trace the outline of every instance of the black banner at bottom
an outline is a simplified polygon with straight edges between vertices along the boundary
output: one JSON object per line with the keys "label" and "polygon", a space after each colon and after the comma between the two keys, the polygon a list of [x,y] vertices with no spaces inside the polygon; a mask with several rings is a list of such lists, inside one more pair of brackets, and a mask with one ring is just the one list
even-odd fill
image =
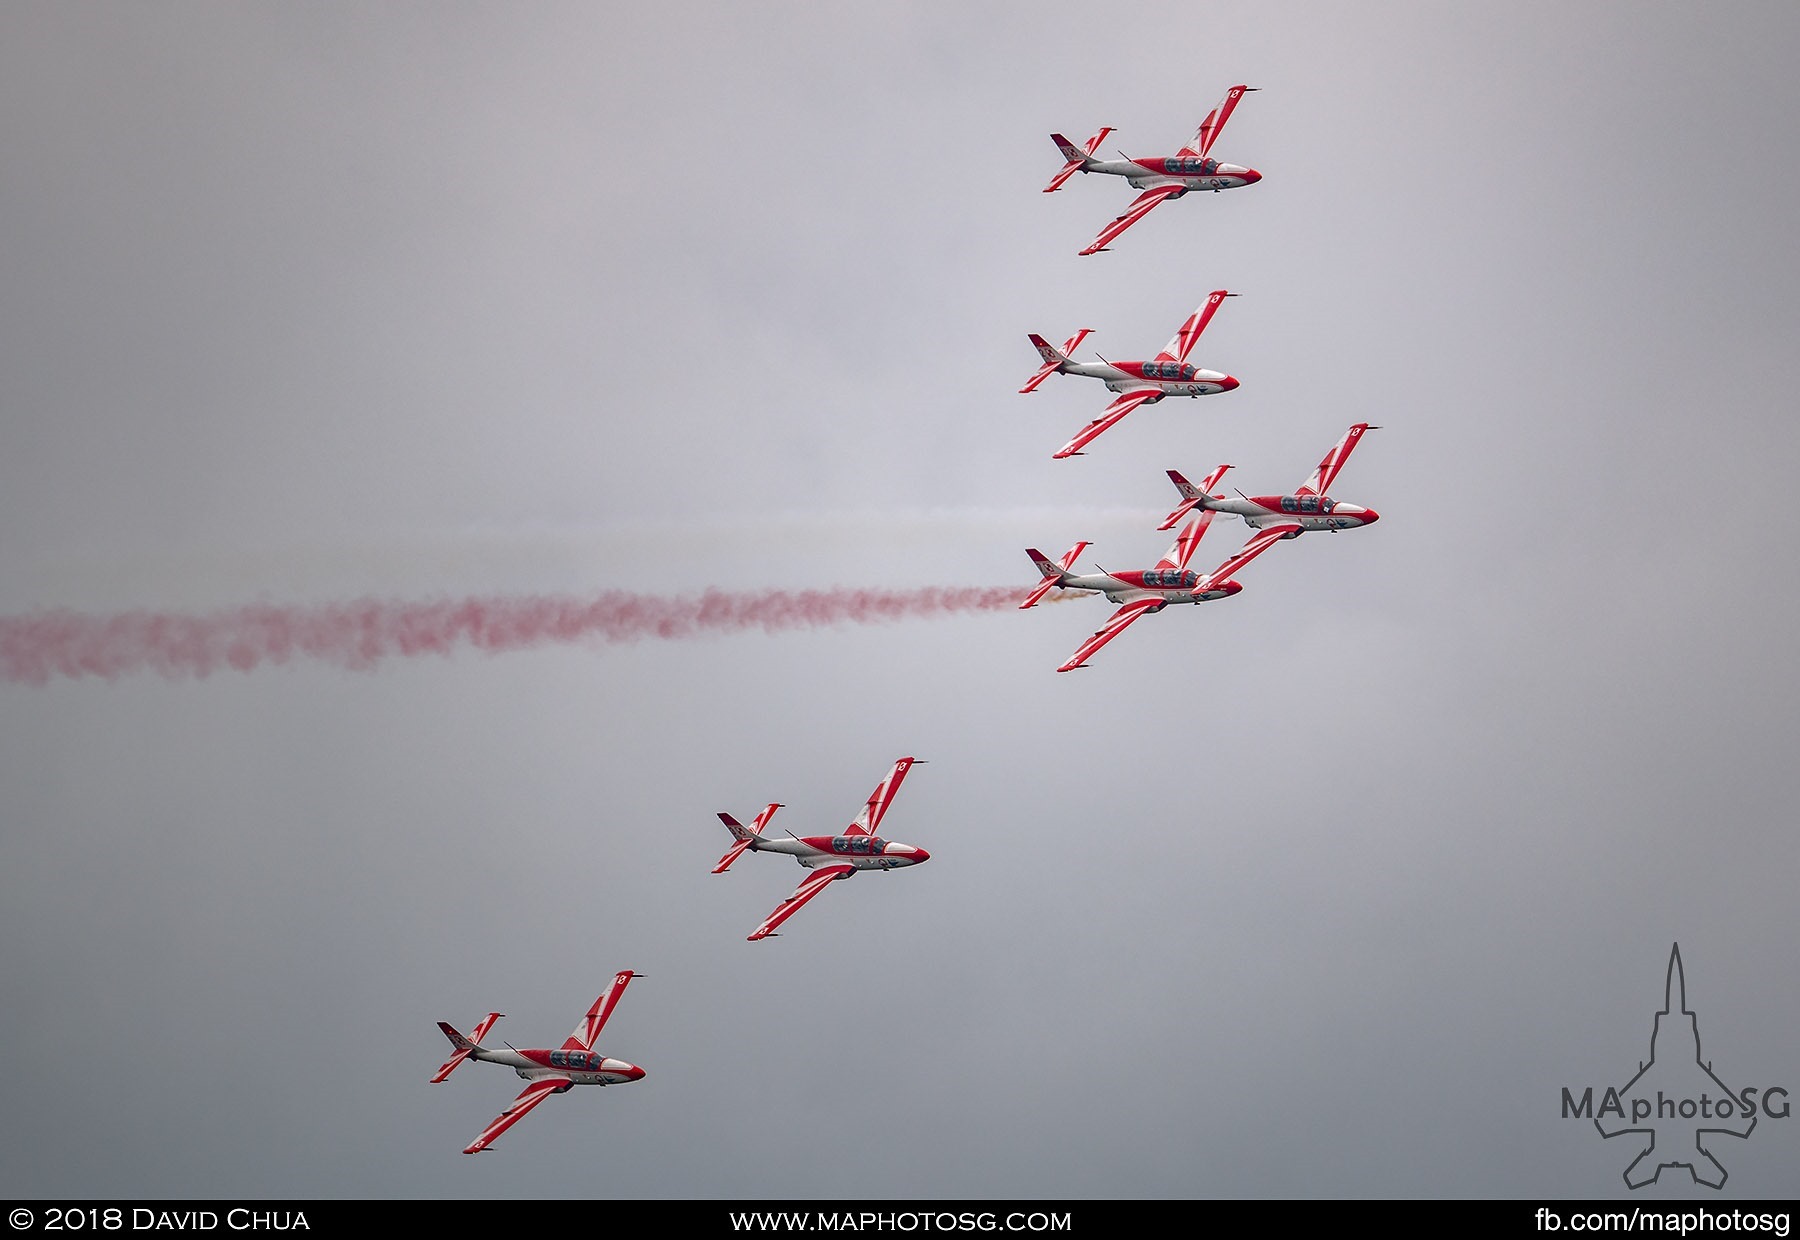
{"label": "black banner at bottom", "polygon": [[[1046,1237],[1131,1226],[1153,1231],[1222,1223],[1246,1226],[1339,1226],[1354,1222],[1462,1227],[1474,1223],[1514,1235],[1615,1233],[1686,1237],[1725,1234],[1788,1237],[1792,1201],[1685,1202],[1350,1199],[1246,1200],[1175,1199],[1109,1200],[852,1201],[633,1199],[653,1207],[658,1228],[677,1225],[714,1234],[770,1235],[934,1235]],[[112,1200],[93,1202],[5,1201],[9,1232],[18,1236],[202,1233],[212,1235],[334,1235],[379,1224],[518,1227],[540,1219],[548,1226],[564,1219],[572,1198],[549,1200]]]}

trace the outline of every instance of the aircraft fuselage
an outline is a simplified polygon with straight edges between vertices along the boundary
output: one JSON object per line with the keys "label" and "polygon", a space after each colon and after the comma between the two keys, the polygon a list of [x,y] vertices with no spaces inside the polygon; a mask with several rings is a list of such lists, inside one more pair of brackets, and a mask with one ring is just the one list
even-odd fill
{"label": "aircraft fuselage", "polygon": [[1110,391],[1119,392],[1150,386],[1159,389],[1162,396],[1196,397],[1232,391],[1239,385],[1236,379],[1227,374],[1177,362],[1136,361],[1113,363],[1084,363],[1071,361],[1062,367],[1062,373],[1100,379]]}
{"label": "aircraft fuselage", "polygon": [[1158,598],[1165,604],[1197,603],[1225,598],[1238,593],[1242,587],[1235,581],[1222,582],[1199,595],[1192,592],[1200,579],[1196,571],[1184,569],[1150,569],[1098,574],[1066,575],[1059,583],[1060,588],[1103,593],[1113,603],[1123,603],[1148,598]]}
{"label": "aircraft fuselage", "polygon": [[604,1056],[592,1051],[554,1049],[500,1050],[477,1047],[470,1056],[480,1061],[497,1063],[513,1068],[520,1077],[528,1079],[544,1076],[564,1076],[574,1084],[609,1085],[639,1080],[645,1075],[644,1070],[625,1061]]}
{"label": "aircraft fuselage", "polygon": [[1251,168],[1196,156],[1172,156],[1114,160],[1092,160],[1081,171],[1125,177],[1134,188],[1145,189],[1168,184],[1179,185],[1183,193],[1199,191],[1218,191],[1251,185],[1261,180],[1261,174]]}
{"label": "aircraft fuselage", "polygon": [[1327,496],[1305,495],[1264,496],[1229,499],[1206,499],[1203,507],[1216,511],[1237,514],[1254,530],[1269,524],[1299,524],[1304,531],[1322,530],[1334,531],[1371,525],[1380,519],[1375,510],[1358,505],[1336,501]]}
{"label": "aircraft fuselage", "polygon": [[919,864],[929,859],[930,854],[922,848],[869,835],[840,835],[776,839],[758,838],[751,843],[752,851],[773,852],[793,856],[800,865],[811,868],[827,865],[848,864],[859,870],[888,870]]}

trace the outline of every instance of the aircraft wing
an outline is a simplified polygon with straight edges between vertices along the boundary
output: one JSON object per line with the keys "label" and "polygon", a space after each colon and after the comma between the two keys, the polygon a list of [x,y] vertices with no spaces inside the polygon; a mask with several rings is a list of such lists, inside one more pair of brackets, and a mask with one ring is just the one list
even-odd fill
{"label": "aircraft wing", "polygon": [[1256,89],[1241,84],[1230,87],[1222,101],[1204,118],[1189,145],[1177,153],[1183,156],[1206,156],[1244,93]]}
{"label": "aircraft wing", "polygon": [[1160,388],[1146,387],[1129,390],[1118,396],[1103,412],[1101,416],[1087,424],[1077,435],[1053,455],[1053,459],[1062,459],[1078,454],[1083,447],[1141,405],[1161,398],[1163,394]]}
{"label": "aircraft wing", "polygon": [[546,1098],[574,1084],[568,1077],[553,1076],[533,1079],[510,1105],[484,1129],[481,1134],[462,1152],[469,1154],[483,1151],[498,1137]]}
{"label": "aircraft wing", "polygon": [[1156,357],[1157,361],[1185,361],[1221,304],[1224,298],[1237,295],[1221,289],[1209,293],[1208,298],[1181,326]]}
{"label": "aircraft wing", "polygon": [[1359,423],[1351,426],[1302,486],[1296,491],[1298,495],[1324,495],[1365,432],[1377,428],[1365,423]]}
{"label": "aircraft wing", "polygon": [[562,1049],[591,1050],[599,1033],[612,1013],[629,982],[636,975],[632,970],[618,972],[610,986],[596,1000],[584,1018],[562,1045]]}
{"label": "aircraft wing", "polygon": [[846,863],[812,870],[795,891],[780,903],[767,919],[748,936],[749,942],[768,937],[780,925],[833,881],[846,878],[854,873],[855,867]]}
{"label": "aircraft wing", "polygon": [[1197,594],[1205,591],[1215,584],[1226,580],[1277,542],[1303,531],[1299,524],[1282,524],[1265,527],[1257,532],[1234,554],[1211,572],[1201,577],[1193,592]]}
{"label": "aircraft wing", "polygon": [[1130,204],[1126,211],[1107,224],[1092,243],[1079,253],[1084,256],[1105,250],[1109,243],[1166,199],[1186,192],[1185,186],[1178,184],[1164,184],[1149,188]]}
{"label": "aircraft wing", "polygon": [[1159,610],[1166,605],[1161,599],[1145,598],[1126,603],[1118,608],[1102,627],[1087,639],[1067,662],[1058,668],[1059,672],[1071,670],[1084,666],[1086,660],[1143,615]]}
{"label": "aircraft wing", "polygon": [[1159,569],[1185,569],[1190,561],[1215,514],[1215,510],[1205,509],[1183,528],[1175,541],[1155,567]]}
{"label": "aircraft wing", "polygon": [[885,814],[905,777],[917,760],[911,757],[904,757],[899,759],[870,796],[852,824],[846,830],[846,835],[875,834],[880,821]]}

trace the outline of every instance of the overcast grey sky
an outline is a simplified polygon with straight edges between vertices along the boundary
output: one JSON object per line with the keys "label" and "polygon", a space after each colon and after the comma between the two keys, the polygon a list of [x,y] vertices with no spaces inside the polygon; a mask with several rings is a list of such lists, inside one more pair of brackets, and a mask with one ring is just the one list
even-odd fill
{"label": "overcast grey sky", "polygon": [[[196,679],[143,674],[0,686],[0,1193],[42,1197],[1108,1198],[1623,1195],[1628,1142],[1559,1115],[1562,1087],[1624,1085],[1647,1056],[1671,942],[1680,941],[1704,1052],[1730,1086],[1800,1090],[1792,770],[1796,716],[1792,352],[1799,335],[1793,78],[1800,14],[1791,4],[165,5],[11,3],[0,17],[0,615],[635,591],[1032,586],[1028,544],[1114,568],[1146,567],[1165,546],[1170,467],[1262,492],[1292,489],[1352,421],[1378,423],[1332,490],[1384,514],[1373,529],[1282,544],[1243,572],[1237,598],[1146,618],[1076,675],[1053,671],[1109,610],[1099,599],[929,621],[393,660],[361,673],[307,660]],[[619,968],[641,971],[599,1044],[648,1070],[641,1084],[554,1097],[477,1159],[459,1153],[521,1085],[487,1064],[426,1084],[448,1049],[435,1025],[504,1010],[495,1038],[555,1045]],[[713,815],[786,802],[778,826],[836,830],[901,754],[922,757],[882,827],[933,863],[834,885],[768,942],[743,940],[803,873],[772,854],[708,873],[729,840]],[[1238,392],[1143,408],[1071,461],[1050,454],[1105,404],[1097,383],[1056,377],[1028,397],[1029,331],[1143,357],[1218,287],[1235,290],[1190,360],[1238,376]],[[1138,154],[1173,152],[1233,82],[1254,85],[1213,153],[1264,172],[1259,186],[1165,204],[1099,257],[1076,256],[1132,191],[1094,176],[1046,196],[1056,130]],[[1634,1199],[1781,1197],[1800,1191],[1800,1119],[1721,1141],[1722,1194],[1664,1179]],[[1216,564],[1247,531],[1218,521],[1196,563]]]}

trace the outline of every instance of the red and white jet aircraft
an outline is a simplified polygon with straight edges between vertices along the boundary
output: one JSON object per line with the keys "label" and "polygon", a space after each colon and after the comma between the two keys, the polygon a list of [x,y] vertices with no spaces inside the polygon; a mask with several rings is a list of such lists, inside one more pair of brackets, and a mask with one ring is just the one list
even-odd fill
{"label": "red and white jet aircraft", "polygon": [[1087,444],[1136,409],[1171,396],[1197,397],[1236,390],[1240,381],[1225,373],[1194,367],[1185,361],[1225,298],[1238,296],[1223,289],[1213,291],[1152,360],[1090,363],[1074,362],[1072,353],[1092,330],[1084,328],[1058,349],[1036,333],[1027,335],[1044,363],[1020,390],[1021,395],[1033,392],[1051,374],[1069,374],[1102,379],[1109,390],[1119,394],[1111,404],[1053,456],[1056,460],[1078,455]]}
{"label": "red and white jet aircraft", "polygon": [[724,873],[745,850],[784,853],[813,872],[747,937],[750,942],[773,935],[777,927],[832,882],[850,877],[860,870],[888,870],[921,864],[931,856],[924,848],[879,838],[874,834],[910,768],[921,760],[902,756],[876,788],[852,824],[838,835],[767,839],[762,832],[781,803],[769,803],[747,828],[726,812],[717,815],[737,840],[711,872]]}
{"label": "red and white jet aircraft", "polygon": [[[1093,633],[1057,671],[1064,672],[1086,666],[1086,660],[1142,616],[1160,611],[1170,605],[1211,601],[1236,595],[1243,587],[1230,577],[1249,559],[1238,553],[1204,576],[1186,568],[1215,513],[1204,508],[1183,529],[1153,569],[1076,575],[1070,571],[1077,557],[1090,543],[1080,542],[1066,552],[1059,563],[1050,560],[1034,547],[1026,552],[1043,577],[1019,608],[1034,607],[1052,588],[1101,593],[1120,606],[1100,629]],[[1216,484],[1230,466],[1221,466],[1201,484],[1202,492]],[[1184,512],[1200,506],[1198,499]],[[1171,528],[1173,520],[1158,528]]]}
{"label": "red and white jet aircraft", "polygon": [[1251,185],[1261,180],[1261,173],[1248,167],[1220,162],[1209,157],[1212,146],[1243,94],[1258,89],[1239,84],[1231,87],[1220,104],[1208,113],[1191,141],[1171,157],[1130,158],[1122,154],[1119,160],[1095,159],[1094,152],[1113,128],[1103,128],[1079,148],[1059,133],[1051,137],[1067,161],[1043,192],[1056,192],[1076,171],[1124,176],[1132,187],[1143,191],[1125,211],[1104,227],[1094,241],[1079,253],[1084,256],[1104,251],[1114,239],[1164,201],[1195,191],[1217,191]]}
{"label": "red and white jet aircraft", "polygon": [[1375,509],[1331,499],[1326,492],[1365,432],[1380,428],[1360,422],[1352,425],[1295,493],[1284,495],[1240,496],[1233,500],[1209,493],[1229,466],[1221,466],[1197,488],[1173,469],[1167,473],[1183,500],[1159,528],[1168,529],[1194,509],[1239,515],[1255,532],[1231,561],[1239,568],[1279,541],[1297,538],[1304,532],[1317,530],[1336,531],[1371,525],[1380,519]]}
{"label": "red and white jet aircraft", "polygon": [[442,1021],[438,1024],[456,1051],[439,1069],[430,1083],[443,1082],[455,1068],[468,1059],[505,1064],[529,1082],[521,1094],[462,1151],[467,1155],[480,1152],[546,1098],[579,1085],[608,1085],[642,1080],[646,1072],[636,1065],[593,1052],[593,1044],[632,978],[643,975],[628,970],[617,973],[609,987],[595,1002],[582,1021],[558,1049],[494,1050],[482,1047],[479,1043],[503,1013],[490,1012],[467,1037]]}

